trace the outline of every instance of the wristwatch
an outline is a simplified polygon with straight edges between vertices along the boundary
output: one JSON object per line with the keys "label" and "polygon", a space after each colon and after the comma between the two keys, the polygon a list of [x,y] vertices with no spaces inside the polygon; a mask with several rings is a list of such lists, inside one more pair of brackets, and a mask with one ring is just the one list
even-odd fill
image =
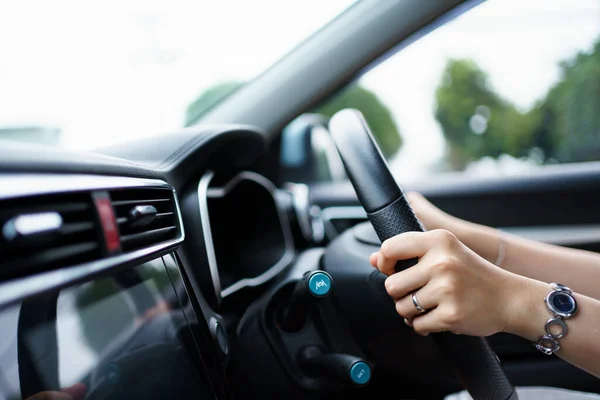
{"label": "wristwatch", "polygon": [[565,320],[571,318],[577,313],[578,309],[577,301],[574,297],[571,289],[561,284],[555,283],[551,283],[552,291],[545,297],[544,301],[548,309],[552,313],[552,317],[545,324],[545,330],[546,334],[542,335],[534,345],[539,350],[545,354],[550,355],[559,350],[560,346],[559,339],[563,338],[568,332],[568,327]]}

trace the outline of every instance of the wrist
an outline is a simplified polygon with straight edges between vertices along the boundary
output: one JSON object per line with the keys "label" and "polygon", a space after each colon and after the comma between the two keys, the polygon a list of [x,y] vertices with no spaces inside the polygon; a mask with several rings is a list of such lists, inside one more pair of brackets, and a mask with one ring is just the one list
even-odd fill
{"label": "wrist", "polygon": [[498,257],[500,233],[497,229],[463,220],[459,220],[453,223],[456,231],[452,231],[462,242],[486,260],[495,265]]}
{"label": "wrist", "polygon": [[537,341],[539,337],[545,333],[545,323],[551,316],[545,304],[544,299],[552,289],[550,285],[546,283],[517,275],[511,273],[515,278],[512,286],[514,290],[510,291],[506,291],[508,295],[508,299],[504,299],[508,305],[506,319],[505,332],[517,335],[533,342]]}

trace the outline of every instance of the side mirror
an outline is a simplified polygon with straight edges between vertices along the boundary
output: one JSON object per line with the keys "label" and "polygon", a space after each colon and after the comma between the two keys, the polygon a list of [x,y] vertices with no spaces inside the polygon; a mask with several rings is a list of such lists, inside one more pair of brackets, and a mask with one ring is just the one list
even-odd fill
{"label": "side mirror", "polygon": [[308,184],[320,182],[334,182],[346,180],[347,176],[341,159],[328,129],[329,118],[320,114],[302,114],[284,128],[281,138],[281,151],[280,156],[282,181]]}

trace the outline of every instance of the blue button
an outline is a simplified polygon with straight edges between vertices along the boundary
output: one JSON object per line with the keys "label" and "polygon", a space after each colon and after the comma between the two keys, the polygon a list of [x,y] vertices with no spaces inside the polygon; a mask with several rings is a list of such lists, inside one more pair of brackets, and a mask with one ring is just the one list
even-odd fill
{"label": "blue button", "polygon": [[328,273],[322,272],[314,272],[310,277],[308,281],[308,288],[312,295],[318,297],[322,297],[328,295],[331,290],[332,280]]}
{"label": "blue button", "polygon": [[362,361],[358,361],[351,368],[350,372],[350,376],[353,382],[360,385],[365,385],[370,381],[371,375],[371,370],[368,364]]}
{"label": "blue button", "polygon": [[105,374],[106,378],[110,384],[114,385],[118,385],[120,376],[119,369],[119,368],[116,364],[112,363],[106,366]]}

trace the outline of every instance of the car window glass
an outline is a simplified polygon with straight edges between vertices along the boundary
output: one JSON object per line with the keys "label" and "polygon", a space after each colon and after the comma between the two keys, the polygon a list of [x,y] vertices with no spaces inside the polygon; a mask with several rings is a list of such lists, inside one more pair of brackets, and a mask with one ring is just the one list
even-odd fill
{"label": "car window glass", "polygon": [[362,110],[396,176],[404,182],[443,172],[457,172],[479,176],[489,176],[528,173],[543,165],[593,161],[600,160],[600,24],[600,2],[593,0],[489,0],[470,9],[402,49],[368,72],[360,79],[314,111],[330,116],[342,107],[353,107]]}

